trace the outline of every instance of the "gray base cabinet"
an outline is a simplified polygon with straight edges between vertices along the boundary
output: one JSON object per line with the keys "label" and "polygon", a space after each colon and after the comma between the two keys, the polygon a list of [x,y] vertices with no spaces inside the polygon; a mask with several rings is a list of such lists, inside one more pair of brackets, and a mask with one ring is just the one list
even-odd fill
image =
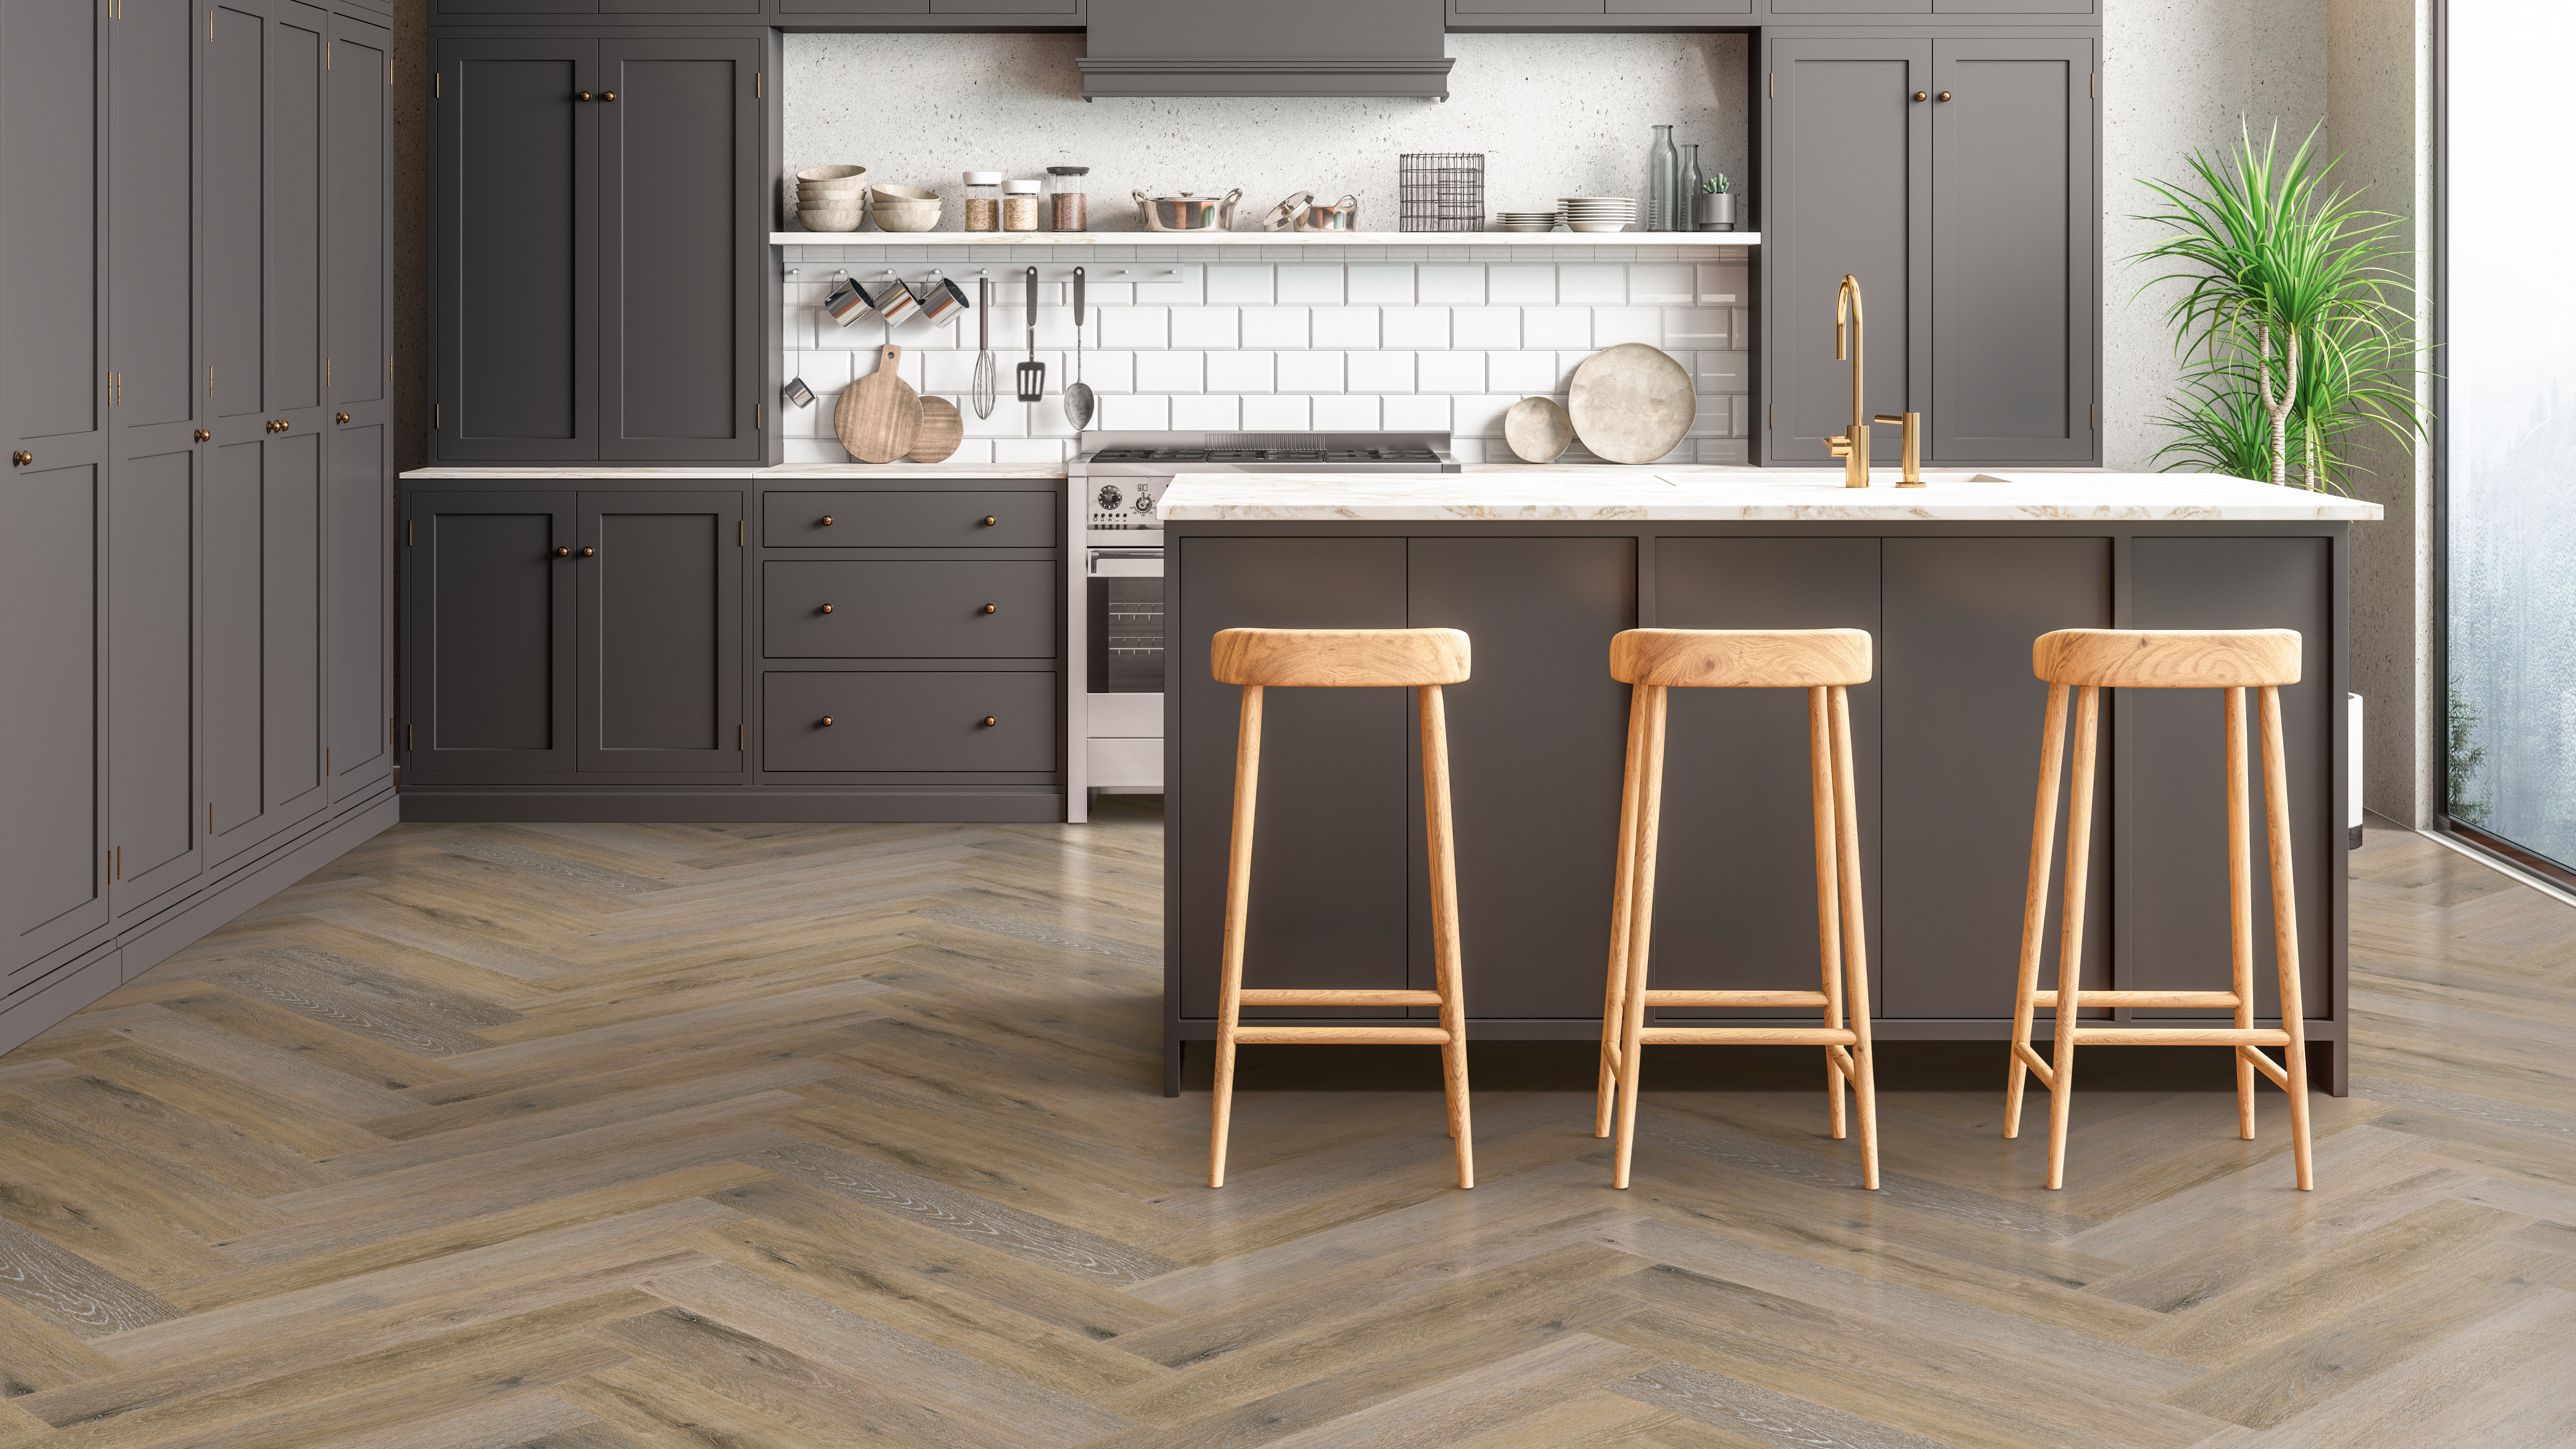
{"label": "gray base cabinet", "polygon": [[414,482],[404,492],[404,816],[417,819],[1032,820],[1063,818],[1060,484],[911,480],[831,490],[601,479],[599,488]]}
{"label": "gray base cabinet", "polygon": [[[1220,627],[1457,627],[1475,640],[1474,678],[1446,693],[1470,1027],[1480,1039],[1597,1037],[1629,691],[1606,675],[1606,641],[1623,627],[1856,627],[1874,636],[1875,678],[1850,691],[1873,1009],[1879,1039],[2002,1041],[2010,1021],[2045,686],[2030,675],[2031,640],[2056,627],[2291,627],[2307,641],[2301,684],[2282,689],[2305,998],[2324,1082],[2342,1092],[2347,1060],[2344,779],[2344,525],[1766,525],[1334,524],[1174,523],[1167,771],[1166,1060],[1214,1034],[1240,692],[1207,676],[1212,637]],[[1290,688],[1266,697],[1259,849],[1253,860],[1245,984],[1423,990],[1432,975],[1416,738],[1407,690]],[[1653,983],[1675,989],[1814,988],[1817,957],[1805,708],[1801,691],[1675,690],[1664,789]],[[2228,930],[2220,701],[2206,690],[2114,693],[2096,811],[2083,984],[2110,989],[2208,989],[2225,984]],[[1402,1019],[1375,1009],[1260,1008],[1246,1013],[1291,1022]],[[2274,988],[2258,985],[2257,1016],[2278,1011]],[[2121,1020],[2207,1013],[2119,1009]],[[1664,1011],[1672,1022],[1720,1015],[1705,1008]]]}
{"label": "gray base cabinet", "polygon": [[0,1050],[22,1041],[390,823],[388,104],[390,38],[371,5],[347,14],[293,0],[125,0],[117,5],[0,0],[0,424],[13,456],[0,492],[0,970]]}

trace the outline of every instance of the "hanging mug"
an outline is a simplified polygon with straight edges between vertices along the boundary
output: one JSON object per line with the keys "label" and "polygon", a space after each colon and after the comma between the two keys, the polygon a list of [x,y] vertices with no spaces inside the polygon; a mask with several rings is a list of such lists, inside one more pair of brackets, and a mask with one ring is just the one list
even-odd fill
{"label": "hanging mug", "polygon": [[868,297],[882,321],[891,326],[900,325],[921,310],[921,301],[900,279],[890,279],[879,284],[879,290],[870,295],[862,288],[862,295]]}
{"label": "hanging mug", "polygon": [[874,303],[854,279],[844,277],[837,280],[823,303],[823,308],[839,326],[848,327],[874,308]]}
{"label": "hanging mug", "polygon": [[942,276],[935,276],[920,283],[911,284],[909,288],[922,309],[922,315],[936,327],[946,327],[971,306],[961,288],[953,281]]}

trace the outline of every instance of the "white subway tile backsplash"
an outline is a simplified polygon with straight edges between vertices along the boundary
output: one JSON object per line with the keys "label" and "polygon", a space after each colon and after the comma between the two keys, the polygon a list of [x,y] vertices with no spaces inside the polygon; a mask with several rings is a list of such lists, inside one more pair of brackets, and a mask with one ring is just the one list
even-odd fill
{"label": "white subway tile backsplash", "polygon": [[1750,267],[1740,264],[1698,264],[1695,268],[1697,279],[1698,301],[1704,305],[1750,305]]}
{"label": "white subway tile backsplash", "polygon": [[1514,307],[1454,308],[1451,313],[1451,345],[1461,348],[1495,349],[1520,347],[1523,343],[1522,310]]}
{"label": "white subway tile backsplash", "polygon": [[1495,305],[1546,306],[1556,304],[1556,268],[1548,265],[1495,265],[1487,267],[1488,300]]}
{"label": "white subway tile backsplash", "polygon": [[1301,431],[1311,428],[1311,400],[1304,396],[1271,395],[1267,396],[1247,396],[1242,399],[1242,428],[1246,431]]}
{"label": "white subway tile backsplash", "polygon": [[1318,431],[1362,431],[1382,428],[1380,399],[1375,396],[1339,395],[1313,398],[1313,428]]}
{"label": "white subway tile backsplash", "polygon": [[1730,309],[1717,307],[1668,307],[1663,310],[1663,346],[1668,351],[1705,348],[1723,349],[1733,346]]}
{"label": "white subway tile backsplash", "polygon": [[1628,301],[1626,267],[1613,264],[1568,264],[1557,267],[1557,301],[1562,305],[1625,305]]}
{"label": "white subway tile backsplash", "polygon": [[1208,307],[1204,308],[1174,308],[1170,315],[1170,345],[1175,348],[1233,348],[1239,345],[1239,312],[1231,307]]}
{"label": "white subway tile backsplash", "polygon": [[1162,348],[1169,346],[1169,314],[1164,308],[1139,306],[1121,309],[1103,309],[1100,344],[1105,348],[1118,349]]}
{"label": "white subway tile backsplash", "polygon": [[1439,307],[1387,308],[1381,314],[1381,345],[1390,348],[1445,348],[1451,345],[1451,309]]}
{"label": "white subway tile backsplash", "polygon": [[1381,427],[1392,430],[1444,430],[1450,428],[1452,411],[1450,397],[1418,394],[1384,397]]}
{"label": "white subway tile backsplash", "polygon": [[1311,316],[1312,345],[1318,348],[1374,348],[1379,346],[1379,309],[1372,307],[1344,307],[1332,309],[1315,309]]}
{"label": "white subway tile backsplash", "polygon": [[[1134,281],[1137,305],[1162,305],[1167,306],[1200,305],[1205,303],[1204,268],[1198,265],[1177,266],[1141,264],[1122,272],[1119,279]],[[1108,271],[1121,272],[1119,268],[1103,268]]]}
{"label": "white subway tile backsplash", "polygon": [[1352,305],[1371,304],[1409,305],[1415,301],[1414,268],[1410,265],[1353,265],[1348,268],[1347,301]]}
{"label": "white subway tile backsplash", "polygon": [[1345,354],[1337,351],[1327,352],[1304,351],[1277,353],[1277,389],[1284,393],[1338,393],[1345,389]]}
{"label": "white subway tile backsplash", "polygon": [[1483,393],[1486,389],[1486,354],[1475,351],[1438,350],[1415,353],[1416,388],[1425,393]]}
{"label": "white subway tile backsplash", "polygon": [[1483,354],[1490,388],[1500,391],[1516,391],[1522,394],[1553,392],[1559,388],[1556,354],[1549,352],[1491,352]]}
{"label": "white subway tile backsplash", "polygon": [[1246,308],[1240,314],[1240,346],[1247,348],[1300,349],[1310,346],[1309,309],[1302,307],[1281,307],[1268,309]]}
{"label": "white subway tile backsplash", "polygon": [[1100,398],[1100,426],[1112,429],[1135,430],[1160,430],[1170,428],[1170,396],[1137,394],[1133,395],[1113,395]]}
{"label": "white subway tile backsplash", "polygon": [[1232,394],[1265,393],[1273,391],[1275,386],[1275,356],[1268,351],[1221,351],[1207,354],[1206,387],[1210,393]]}
{"label": "white subway tile backsplash", "polygon": [[1595,307],[1591,312],[1593,326],[1592,345],[1597,349],[1629,343],[1640,343],[1650,346],[1664,346],[1662,309],[1649,307]]}
{"label": "white subway tile backsplash", "polygon": [[1081,376],[1097,393],[1136,391],[1134,379],[1136,359],[1146,354],[1126,351],[1086,351],[1079,360]]}
{"label": "white subway tile backsplash", "polygon": [[1411,391],[1415,384],[1414,354],[1410,352],[1354,352],[1348,358],[1347,389],[1352,392],[1394,393]]}
{"label": "white subway tile backsplash", "polygon": [[1244,399],[1236,396],[1179,396],[1171,399],[1171,426],[1177,429],[1220,431],[1240,430]]}
{"label": "white subway tile backsplash", "polygon": [[1693,267],[1686,264],[1636,264],[1629,269],[1628,300],[1631,304],[1688,304],[1695,300]]}
{"label": "white subway tile backsplash", "polygon": [[1340,305],[1344,300],[1344,270],[1341,266],[1301,265],[1283,265],[1276,269],[1276,300],[1282,305]]}
{"label": "white subway tile backsplash", "polygon": [[1482,266],[1464,265],[1423,265],[1417,271],[1417,300],[1424,305],[1482,305],[1486,300],[1485,270]]}
{"label": "white subway tile backsplash", "polygon": [[1208,267],[1206,275],[1206,300],[1212,304],[1244,304],[1268,306],[1274,301],[1273,268],[1266,266],[1216,265]]}
{"label": "white subway tile backsplash", "polygon": [[1138,393],[1198,393],[1206,390],[1206,354],[1193,350],[1138,354],[1136,361],[1134,385]]}
{"label": "white subway tile backsplash", "polygon": [[991,461],[996,465],[1039,465],[1060,463],[1070,456],[1069,442],[1062,440],[1016,440],[998,439],[991,443],[992,453]]}
{"label": "white subway tile backsplash", "polygon": [[1521,314],[1522,345],[1534,348],[1588,348],[1593,346],[1592,324],[1593,312],[1588,308],[1567,306],[1552,308],[1525,308]]}
{"label": "white subway tile backsplash", "polygon": [[1461,437],[1497,438],[1502,436],[1504,415],[1521,399],[1521,394],[1491,394],[1480,396],[1462,396],[1451,399],[1453,409],[1452,428],[1455,435]]}

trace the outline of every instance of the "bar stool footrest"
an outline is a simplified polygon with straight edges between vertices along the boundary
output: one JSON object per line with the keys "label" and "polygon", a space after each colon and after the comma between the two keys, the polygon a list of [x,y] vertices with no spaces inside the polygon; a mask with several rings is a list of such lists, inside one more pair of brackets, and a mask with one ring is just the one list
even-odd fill
{"label": "bar stool footrest", "polygon": [[[2079,1007],[2136,1008],[2236,1008],[2240,1003],[2234,992],[2226,991],[2081,990],[2077,994]],[[2033,1005],[2042,1010],[2055,1010],[2059,993],[2043,989],[2033,993]]]}
{"label": "bar stool footrest", "polygon": [[1747,1007],[1798,1007],[1821,1008],[1830,1003],[1822,991],[1772,990],[1649,990],[1644,995],[1648,1006]]}
{"label": "bar stool footrest", "polygon": [[1449,1031],[1439,1026],[1403,1027],[1360,1026],[1246,1026],[1236,1030],[1233,1040],[1240,1044],[1324,1044],[1337,1043],[1446,1045],[1450,1040]]}
{"label": "bar stool footrest", "polygon": [[2183,1028],[2078,1026],[2073,1029],[2077,1045],[2096,1044],[2286,1046],[2291,1042],[2286,1030],[2258,1028]]}
{"label": "bar stool footrest", "polygon": [[1263,989],[1244,988],[1238,995],[1243,1006],[1439,1006],[1443,999],[1437,991],[1410,990],[1271,988]]}
{"label": "bar stool footrest", "polygon": [[1638,1035],[1642,1043],[1699,1044],[1850,1046],[1859,1044],[1857,1033],[1849,1029],[1785,1026],[1721,1026],[1699,1027],[1649,1026],[1641,1028]]}

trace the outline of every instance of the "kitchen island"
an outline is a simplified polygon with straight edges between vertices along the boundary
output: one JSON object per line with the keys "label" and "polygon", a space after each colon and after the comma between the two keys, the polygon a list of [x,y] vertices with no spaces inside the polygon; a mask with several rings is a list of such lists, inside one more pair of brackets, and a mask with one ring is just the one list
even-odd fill
{"label": "kitchen island", "polygon": [[[1876,643],[1876,678],[1852,690],[1875,1031],[1880,1040],[2004,1040],[2009,1030],[2046,687],[2030,673],[2031,641],[2057,627],[2296,628],[2306,641],[2302,683],[2282,690],[2308,1033],[2319,1086],[2346,1091],[2346,566],[2348,526],[2381,516],[2377,505],[2218,476],[2048,471],[1934,474],[1924,489],[1844,489],[1839,473],[1746,469],[1484,466],[1448,476],[1183,474],[1163,500],[1168,556],[1165,1090],[1177,1092],[1184,1043],[1213,1039],[1239,692],[1208,677],[1211,637],[1223,627],[1456,627],[1473,638],[1473,679],[1447,690],[1467,1008],[1476,1039],[1593,1039],[1598,1031],[1629,690],[1606,671],[1609,638],[1626,628],[1866,628]],[[1420,989],[1432,980],[1417,756],[1410,701],[1402,690],[1278,690],[1268,701],[1245,984]],[[1654,977],[1658,989],[1812,988],[1816,969],[1803,697],[1796,691],[1705,691],[1672,696]],[[2220,699],[2214,691],[2114,692],[2099,784],[2082,985],[2118,989],[2222,989],[2229,962]],[[1363,1008],[1247,1010],[1290,1023],[1378,1019]],[[2274,1007],[2267,942],[2258,942],[2258,1019]],[[2217,1012],[2121,1009],[2098,1014],[2142,1023]],[[2270,890],[2258,850],[2256,900]]]}

